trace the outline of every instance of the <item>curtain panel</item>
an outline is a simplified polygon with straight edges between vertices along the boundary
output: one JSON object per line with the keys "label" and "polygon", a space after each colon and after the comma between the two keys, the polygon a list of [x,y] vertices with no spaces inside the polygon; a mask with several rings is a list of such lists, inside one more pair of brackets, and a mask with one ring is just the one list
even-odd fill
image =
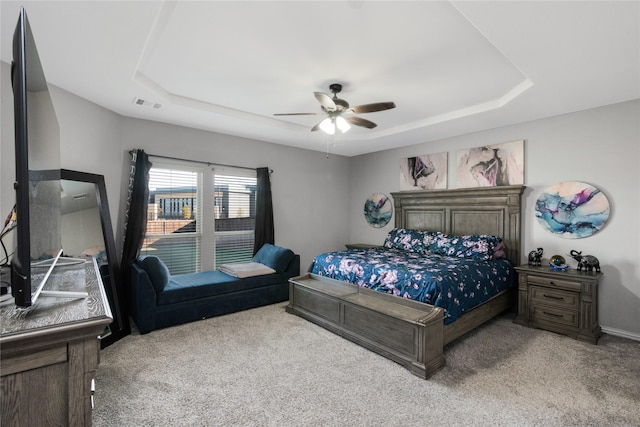
{"label": "curtain panel", "polygon": [[274,244],[274,222],[273,215],[272,196],[270,178],[270,171],[268,167],[256,168],[257,185],[256,204],[256,212],[254,246],[253,254],[255,255],[260,248],[266,243]]}
{"label": "curtain panel", "polygon": [[128,300],[130,284],[131,267],[134,261],[138,258],[146,231],[149,194],[148,186],[149,178],[149,174],[152,164],[149,160],[149,156],[143,150],[139,149],[132,152],[132,156],[127,203],[127,208],[125,214],[125,226],[121,266],[123,287],[125,291],[125,296]]}

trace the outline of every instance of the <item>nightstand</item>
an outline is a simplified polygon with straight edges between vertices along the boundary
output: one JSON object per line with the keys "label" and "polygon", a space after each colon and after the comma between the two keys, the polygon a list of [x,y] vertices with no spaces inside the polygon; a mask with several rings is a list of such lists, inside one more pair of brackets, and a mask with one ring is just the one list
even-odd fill
{"label": "nightstand", "polygon": [[560,270],[555,270],[547,266],[536,267],[536,266],[523,265],[516,268],[518,275],[518,314],[514,322],[523,325],[547,330],[566,335],[595,345],[601,333],[601,328],[598,321],[598,286],[602,273],[579,271],[574,269]]}
{"label": "nightstand", "polygon": [[380,247],[381,245],[362,243],[350,243],[352,244],[347,244],[345,245],[347,249],[364,249]]}

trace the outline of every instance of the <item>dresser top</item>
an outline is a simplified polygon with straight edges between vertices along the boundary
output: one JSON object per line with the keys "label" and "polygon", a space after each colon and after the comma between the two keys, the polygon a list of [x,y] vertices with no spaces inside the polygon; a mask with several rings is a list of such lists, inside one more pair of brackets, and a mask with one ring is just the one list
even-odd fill
{"label": "dresser top", "polygon": [[21,308],[14,305],[7,305],[0,308],[0,343],[13,339],[16,335],[71,326],[88,322],[95,322],[107,324],[111,323],[112,316],[102,284],[98,274],[95,259],[88,259],[85,263],[69,266],[56,266],[52,272],[45,286],[45,290],[87,292],[89,297],[75,299],[40,296],[34,305],[26,308]]}

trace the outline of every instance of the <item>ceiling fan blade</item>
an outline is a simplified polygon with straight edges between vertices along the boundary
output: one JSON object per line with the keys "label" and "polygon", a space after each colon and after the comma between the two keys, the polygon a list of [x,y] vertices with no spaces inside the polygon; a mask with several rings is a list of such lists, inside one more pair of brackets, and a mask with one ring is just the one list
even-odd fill
{"label": "ceiling fan blade", "polygon": [[316,115],[319,113],[275,113],[272,115],[277,116],[288,116],[305,115]]}
{"label": "ceiling fan blade", "polygon": [[359,126],[364,127],[370,129],[374,128],[378,125],[377,124],[368,120],[355,116],[353,116],[345,118],[348,122],[356,126]]}
{"label": "ceiling fan blade", "polygon": [[374,103],[361,105],[350,108],[354,113],[369,113],[373,112],[382,111],[395,108],[396,106],[394,102],[381,102],[377,103]]}
{"label": "ceiling fan blade", "polygon": [[334,111],[338,108],[337,107],[335,103],[330,96],[322,92],[314,92],[314,96],[326,111]]}
{"label": "ceiling fan blade", "polygon": [[321,121],[311,128],[312,133],[314,131],[318,131],[320,128],[320,124],[323,122]]}

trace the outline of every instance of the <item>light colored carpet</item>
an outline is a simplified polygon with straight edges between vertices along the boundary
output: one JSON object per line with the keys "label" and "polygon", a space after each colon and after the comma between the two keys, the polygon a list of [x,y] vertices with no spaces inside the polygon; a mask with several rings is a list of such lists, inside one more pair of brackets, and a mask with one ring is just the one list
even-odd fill
{"label": "light colored carpet", "polygon": [[596,346],[549,332],[514,325],[510,315],[500,317],[445,347],[447,365],[428,380],[419,379],[400,366],[296,316],[286,313],[283,303],[155,331],[143,336],[135,333],[103,350],[97,374],[96,407],[93,414],[94,426],[412,426],[439,425],[548,426],[605,425],[640,426],[640,342],[604,335]]}

